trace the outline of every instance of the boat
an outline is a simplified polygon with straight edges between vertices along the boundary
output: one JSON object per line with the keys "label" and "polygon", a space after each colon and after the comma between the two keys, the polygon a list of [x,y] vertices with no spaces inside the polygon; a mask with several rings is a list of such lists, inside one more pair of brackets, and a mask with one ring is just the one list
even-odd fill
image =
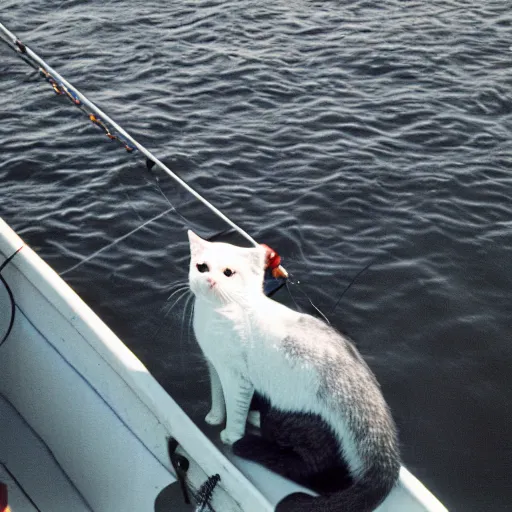
{"label": "boat", "polygon": [[[6,486],[11,512],[91,512],[154,511],[157,499],[164,491],[176,489],[175,500],[167,510],[211,510],[219,512],[271,512],[283,497],[302,488],[256,464],[234,456],[229,449],[203,433],[150,374],[141,362],[64,281],[4,221],[0,219],[0,307],[0,481]],[[448,510],[403,466],[398,484],[377,510],[381,512],[444,512]],[[194,505],[194,496],[204,502]],[[205,500],[205,483],[209,496]],[[186,498],[192,503],[186,508]]]}

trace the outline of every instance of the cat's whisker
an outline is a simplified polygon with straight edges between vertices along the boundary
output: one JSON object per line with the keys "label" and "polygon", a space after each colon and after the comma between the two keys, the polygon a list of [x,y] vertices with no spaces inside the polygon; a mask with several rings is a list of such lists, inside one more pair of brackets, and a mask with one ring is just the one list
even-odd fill
{"label": "cat's whisker", "polygon": [[168,293],[171,293],[175,291],[179,288],[181,288],[185,286],[188,286],[188,283],[184,281],[178,281],[180,282],[175,282],[170,285],[165,291]]}
{"label": "cat's whisker", "polygon": [[185,316],[188,305],[191,299],[191,298],[190,294],[186,299],[184,304],[180,322],[181,334],[182,337],[183,335],[183,329],[185,320]]}
{"label": "cat's whisker", "polygon": [[189,314],[188,317],[188,324],[187,341],[190,345],[191,341],[191,334],[193,321],[193,317],[195,308],[195,302],[194,297],[192,297]]}
{"label": "cat's whisker", "polygon": [[190,301],[191,295],[190,295],[186,298],[181,318],[180,325],[180,359],[182,372],[186,371],[185,370],[185,360],[183,346],[183,336],[184,332],[183,327],[184,327],[185,315],[189,301]]}
{"label": "cat's whisker", "polygon": [[218,294],[222,300],[226,303],[230,303],[231,302],[229,294],[224,290],[222,288],[218,287],[217,290]]}
{"label": "cat's whisker", "polygon": [[[185,293],[186,295],[187,290],[184,288],[179,289],[181,290],[176,290],[164,303],[161,307],[161,311],[165,311],[166,312],[164,316],[164,318],[166,317],[169,310],[169,302],[172,296],[176,295],[178,293]],[[172,305],[171,308],[173,307]]]}
{"label": "cat's whisker", "polygon": [[185,286],[182,286],[176,290],[172,293],[171,294],[166,300],[167,303],[172,297],[178,293],[182,292],[182,291],[190,289],[188,285]]}
{"label": "cat's whisker", "polygon": [[190,341],[190,336],[193,329],[193,320],[195,308],[195,300],[193,300],[192,303],[191,313],[189,317],[189,321],[188,338],[189,343]]}
{"label": "cat's whisker", "polygon": [[[179,296],[177,300],[169,307],[165,313],[161,323],[158,327],[153,335],[153,338],[156,338],[159,333],[164,325],[164,322],[167,317],[176,304],[182,299],[186,296],[189,291],[188,290],[183,292],[183,294]],[[161,309],[162,310],[164,309],[166,304],[164,304]]]}
{"label": "cat's whisker", "polygon": [[164,316],[164,321],[175,306],[178,302],[188,295],[189,291],[188,290],[184,292],[183,292],[174,302],[167,311]]}
{"label": "cat's whisker", "polygon": [[187,283],[176,283],[176,284],[169,288],[167,291],[171,292],[171,294],[175,292],[180,289],[189,288],[189,284]]}
{"label": "cat's whisker", "polygon": [[185,320],[187,309],[189,304],[193,297],[191,293],[187,298],[185,302],[182,314],[180,325],[181,329],[180,334],[180,344],[182,343],[184,334]]}

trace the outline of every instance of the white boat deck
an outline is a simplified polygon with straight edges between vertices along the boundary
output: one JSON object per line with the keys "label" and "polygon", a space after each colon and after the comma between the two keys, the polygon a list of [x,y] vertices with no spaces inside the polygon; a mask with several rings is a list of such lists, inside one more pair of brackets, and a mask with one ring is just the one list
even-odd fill
{"label": "white boat deck", "polygon": [[78,491],[67,477],[47,447],[11,404],[4,397],[0,395],[0,481],[8,485],[9,493],[9,502],[12,512],[37,512],[41,511],[64,512],[91,512]]}
{"label": "white boat deck", "polygon": [[[128,510],[151,512],[155,509],[155,499],[174,479],[167,451],[167,439],[170,435],[179,441],[181,453],[191,462],[186,477],[196,490],[210,475],[218,473],[222,479],[215,491],[212,504],[215,510],[226,512],[270,512],[283,496],[298,489],[296,485],[269,472],[265,468],[233,456],[231,452],[219,443],[219,429],[206,429],[202,432],[150,375],[141,363],[81,300],[27,246],[1,273],[12,289],[16,302],[16,317],[11,335],[0,347],[0,480],[8,484],[12,511],[71,512],[117,512]],[[400,482],[378,510],[382,512],[446,512],[445,508],[403,467]],[[0,263],[21,246],[23,242],[0,220]],[[5,288],[0,285],[0,340],[6,330],[10,317],[10,302]],[[173,498],[170,494],[158,510],[180,511],[182,501],[179,494]]]}

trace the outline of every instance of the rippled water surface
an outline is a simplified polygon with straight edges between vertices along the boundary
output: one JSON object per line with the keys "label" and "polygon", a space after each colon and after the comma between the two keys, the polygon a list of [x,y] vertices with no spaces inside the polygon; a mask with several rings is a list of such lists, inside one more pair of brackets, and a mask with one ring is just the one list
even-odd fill
{"label": "rippled water surface", "polygon": [[[512,509],[510,426],[511,422],[512,242],[512,71],[512,12],[508,2],[493,0],[385,1],[153,1],[29,2],[2,0],[0,20],[182,176],[259,240],[277,248],[300,285],[290,287],[299,306],[309,310],[303,291],[342,330],[352,336],[378,376],[399,425],[404,463],[453,511],[497,512]],[[0,46],[0,214],[60,273],[169,207],[141,159],[112,144],[68,102],[56,95],[6,47]],[[203,362],[188,328],[188,309],[166,301],[174,284],[187,278],[186,225],[171,212],[64,277],[129,346],[157,378],[200,424],[207,407],[207,381]],[[224,225],[162,177],[162,189],[199,232],[206,235]],[[332,309],[351,278],[371,260],[373,264]]]}

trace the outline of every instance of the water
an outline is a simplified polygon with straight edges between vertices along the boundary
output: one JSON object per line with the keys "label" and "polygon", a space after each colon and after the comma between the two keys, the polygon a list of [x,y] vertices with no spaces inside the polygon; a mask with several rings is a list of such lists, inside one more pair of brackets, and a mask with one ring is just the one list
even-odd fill
{"label": "water", "polygon": [[[404,462],[452,511],[512,511],[510,423],[511,386],[512,278],[510,270],[512,243],[512,143],[511,12],[507,2],[489,0],[305,2],[295,1],[99,1],[27,2],[2,0],[0,19],[183,177],[256,238],[278,249],[303,289],[336,326],[353,337],[377,375],[398,423]],[[0,142],[1,214],[59,273],[169,207],[139,159],[121,150],[3,46],[0,50]],[[188,329],[187,311],[179,304],[165,317],[172,285],[186,278],[187,253],[185,225],[171,212],[64,277],[141,359],[158,380],[200,424],[207,409],[207,381],[203,362]],[[198,231],[207,234],[222,226],[188,196],[164,180],[163,189]],[[344,295],[334,313],[332,309],[349,280],[373,258],[377,261]],[[306,308],[309,301],[294,287],[297,303]]]}

